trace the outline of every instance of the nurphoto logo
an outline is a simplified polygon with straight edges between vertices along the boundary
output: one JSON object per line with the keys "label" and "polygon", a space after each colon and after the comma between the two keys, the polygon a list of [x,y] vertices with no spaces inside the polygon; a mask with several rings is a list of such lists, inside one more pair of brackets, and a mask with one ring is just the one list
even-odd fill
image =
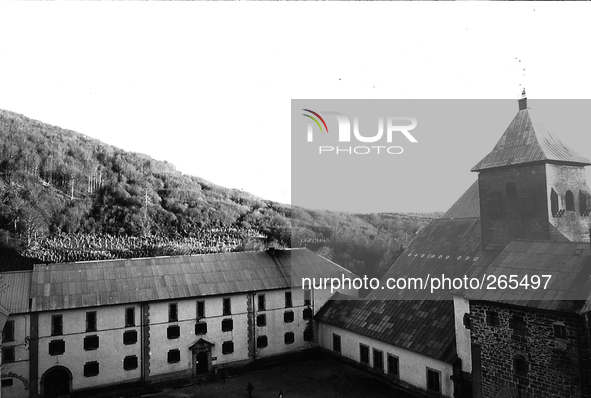
{"label": "nurphoto logo", "polygon": [[[385,143],[391,144],[395,135],[400,133],[413,144],[418,142],[414,136],[409,132],[417,127],[417,121],[415,117],[399,116],[378,116],[378,131],[373,135],[361,135],[359,125],[359,117],[353,116],[353,142],[357,142],[366,144],[371,143],[384,143],[384,129],[385,131]],[[307,142],[314,142],[314,138],[315,124],[321,133],[329,134],[329,130],[327,124],[322,115],[335,117],[338,124],[338,143],[352,143],[350,118],[342,113],[333,111],[323,111],[319,113],[308,109],[302,109],[309,114],[301,114],[309,119],[307,126]],[[371,153],[382,154],[402,154],[404,150],[401,146],[381,145],[334,146],[330,145],[320,145],[318,148],[320,155],[325,154],[335,154],[366,155]]]}

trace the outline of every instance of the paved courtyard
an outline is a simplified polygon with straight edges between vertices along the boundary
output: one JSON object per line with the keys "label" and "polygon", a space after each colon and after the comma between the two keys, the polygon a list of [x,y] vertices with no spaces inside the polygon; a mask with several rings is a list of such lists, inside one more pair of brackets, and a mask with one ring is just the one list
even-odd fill
{"label": "paved courtyard", "polygon": [[158,398],[212,398],[216,397],[247,398],[248,394],[246,390],[247,383],[251,382],[254,387],[253,398],[278,398],[279,390],[283,390],[284,398],[327,398],[348,397],[352,398],[363,397],[388,398],[412,398],[412,395],[398,390],[369,375],[341,363],[327,359],[302,362],[253,373],[240,375],[227,378],[224,385],[218,381],[213,381],[199,385],[189,386],[167,390],[154,394],[142,396]]}

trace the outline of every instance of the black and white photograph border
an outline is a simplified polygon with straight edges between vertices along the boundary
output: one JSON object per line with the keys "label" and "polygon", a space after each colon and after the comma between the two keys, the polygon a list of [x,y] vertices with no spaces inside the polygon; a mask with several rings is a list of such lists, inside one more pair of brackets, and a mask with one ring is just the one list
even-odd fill
{"label": "black and white photograph border", "polygon": [[[591,322],[589,217],[591,193],[587,184],[591,155],[590,110],[589,5],[585,2],[4,2],[0,6],[0,305],[2,398],[155,396],[160,397],[415,397],[591,397]],[[301,113],[327,120],[311,124],[315,139],[337,128],[336,119],[312,105],[343,101],[467,101],[478,106],[496,100],[508,105],[458,116],[458,128],[426,129],[417,118],[417,151],[359,182],[329,166],[309,172],[310,181],[327,180],[309,192],[294,183],[294,134],[306,135],[306,129],[294,131],[294,102],[311,101]],[[498,284],[493,293],[451,284],[427,300],[403,289],[370,289],[358,285],[305,286],[304,277],[333,280],[417,278],[443,270]],[[364,189],[361,199],[349,201],[331,187],[336,180]],[[533,292],[537,275],[550,275],[550,289]]]}

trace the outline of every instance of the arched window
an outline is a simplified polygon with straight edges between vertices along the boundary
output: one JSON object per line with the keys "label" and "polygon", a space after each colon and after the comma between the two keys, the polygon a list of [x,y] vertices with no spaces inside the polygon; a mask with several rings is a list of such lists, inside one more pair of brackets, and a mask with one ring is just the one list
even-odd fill
{"label": "arched window", "polygon": [[558,212],[558,196],[555,190],[552,187],[551,192],[551,212],[553,216],[557,216],[556,215]]}
{"label": "arched window", "polygon": [[567,191],[565,195],[566,209],[568,211],[573,211],[575,210],[574,197],[573,193],[569,190],[570,191]]}
{"label": "arched window", "polygon": [[515,374],[524,376],[527,375],[528,371],[528,365],[523,355],[518,354],[514,356],[514,369],[513,369]]}
{"label": "arched window", "polygon": [[579,205],[580,213],[583,217],[587,211],[587,196],[581,191],[579,191]]}

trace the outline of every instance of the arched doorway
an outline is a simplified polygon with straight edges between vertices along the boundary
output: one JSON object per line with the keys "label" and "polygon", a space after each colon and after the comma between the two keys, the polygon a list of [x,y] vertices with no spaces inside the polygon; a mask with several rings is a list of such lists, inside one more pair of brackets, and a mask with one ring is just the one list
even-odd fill
{"label": "arched doorway", "polygon": [[55,398],[70,394],[71,372],[67,368],[59,366],[58,367],[54,367],[45,372],[42,378],[42,396],[45,398]]}
{"label": "arched doorway", "polygon": [[196,359],[195,368],[195,372],[198,376],[198,374],[208,373],[209,369],[209,356],[207,352],[203,351],[198,353],[197,352]]}

